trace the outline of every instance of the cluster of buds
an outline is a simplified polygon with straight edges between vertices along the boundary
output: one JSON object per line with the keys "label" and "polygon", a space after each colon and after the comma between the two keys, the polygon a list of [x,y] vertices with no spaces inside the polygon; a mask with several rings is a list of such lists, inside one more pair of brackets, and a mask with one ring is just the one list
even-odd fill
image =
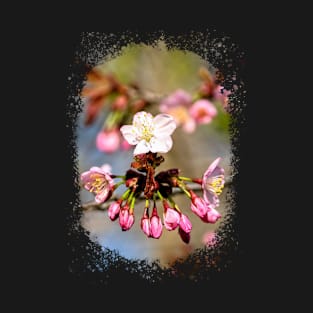
{"label": "cluster of buds", "polygon": [[[172,197],[175,189],[179,189],[184,195],[190,199],[190,211],[195,214],[205,223],[215,223],[222,216],[216,209],[219,205],[219,196],[224,186],[224,170],[219,166],[220,158],[212,162],[201,178],[188,178],[180,175],[180,170],[175,168],[156,173],[156,168],[164,161],[164,157],[157,153],[167,153],[173,145],[171,135],[177,126],[172,116],[165,114],[160,114],[154,117],[148,112],[137,112],[134,117],[132,125],[123,125],[120,130],[124,137],[130,145],[136,145],[134,152],[134,159],[125,175],[115,175],[111,173],[111,168],[107,165],[100,167],[94,167],[80,175],[84,188],[95,194],[95,202],[102,203],[110,199],[115,189],[124,184],[127,188],[123,195],[116,201],[110,204],[108,211],[109,218],[113,221],[118,219],[122,230],[127,231],[132,227],[135,221],[135,201],[145,200],[140,222],[141,230],[150,238],[160,238],[164,228],[169,231],[178,230],[178,234],[185,243],[189,243],[192,225],[188,216],[179,207]],[[203,193],[202,197],[197,196],[189,186],[190,183],[195,183],[201,186]],[[162,204],[162,213],[157,207],[157,200]],[[121,179],[116,184],[113,179]]]}
{"label": "cluster of buds", "polygon": [[[86,112],[85,125],[91,125],[100,112],[103,107],[107,108],[109,112],[100,131],[97,136],[96,141],[97,148],[101,151],[108,153],[114,152],[120,148],[126,150],[132,146],[121,136],[120,127],[129,121],[132,116],[152,104],[150,100],[145,99],[139,87],[134,84],[125,85],[121,83],[111,74],[104,74],[96,69],[92,69],[87,76],[87,81],[82,91],[82,95],[86,102]],[[158,106],[159,112],[171,115],[174,119],[177,126],[181,126],[184,131],[191,134],[196,129],[197,125],[204,124],[209,124],[218,113],[216,106],[219,102],[225,110],[227,108],[229,92],[220,85],[218,77],[212,75],[206,68],[200,68],[199,73],[201,80],[201,84],[193,95],[182,89],[179,89],[168,95],[161,100]]]}

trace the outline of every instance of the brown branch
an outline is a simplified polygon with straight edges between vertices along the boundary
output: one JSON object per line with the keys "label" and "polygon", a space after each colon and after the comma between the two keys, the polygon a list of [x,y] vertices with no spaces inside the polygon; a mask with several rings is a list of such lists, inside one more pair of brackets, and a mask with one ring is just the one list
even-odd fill
{"label": "brown branch", "polygon": [[[94,202],[94,201],[83,204],[82,204],[81,208],[85,211],[90,210],[107,210],[109,206],[112,202],[116,201],[120,198],[115,197],[111,197],[108,201],[98,204],[100,203]],[[192,183],[188,183],[189,190],[190,189],[194,191],[200,191],[202,190],[201,185]],[[178,188],[174,188],[173,194],[172,195],[182,194],[183,192],[182,190]],[[230,185],[231,183],[230,179],[229,181],[226,181],[224,185],[226,187]],[[143,200],[147,199],[143,196],[141,196],[137,199],[139,200]]]}

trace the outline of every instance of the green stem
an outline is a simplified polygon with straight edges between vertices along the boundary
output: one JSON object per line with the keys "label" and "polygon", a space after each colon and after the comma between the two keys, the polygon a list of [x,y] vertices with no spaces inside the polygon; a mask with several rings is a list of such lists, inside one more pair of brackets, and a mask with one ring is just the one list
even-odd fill
{"label": "green stem", "polygon": [[148,208],[149,208],[150,204],[149,206],[149,201],[150,200],[146,199],[145,207]]}
{"label": "green stem", "polygon": [[186,181],[188,181],[192,182],[193,180],[192,179],[188,177],[178,176],[178,179]]}
{"label": "green stem", "polygon": [[122,196],[122,199],[125,200],[127,199],[129,194],[131,190],[129,189],[127,189]]}
{"label": "green stem", "polygon": [[190,198],[191,198],[191,194],[187,191],[185,184],[181,183],[178,183],[179,188]]}
{"label": "green stem", "polygon": [[161,201],[162,200],[163,202],[164,198],[161,194],[159,190],[157,190],[157,194]]}
{"label": "green stem", "polygon": [[116,190],[120,185],[124,184],[124,181],[123,181],[116,183],[114,186],[114,190]]}
{"label": "green stem", "polygon": [[132,213],[133,213],[136,199],[136,197],[132,197],[130,205],[130,209],[129,212]]}

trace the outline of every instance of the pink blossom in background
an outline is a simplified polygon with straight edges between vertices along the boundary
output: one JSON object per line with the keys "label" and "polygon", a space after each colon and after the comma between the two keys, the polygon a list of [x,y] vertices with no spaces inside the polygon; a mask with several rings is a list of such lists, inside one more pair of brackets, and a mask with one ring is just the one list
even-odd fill
{"label": "pink blossom in background", "polygon": [[202,181],[203,197],[204,199],[210,206],[212,208],[219,206],[219,199],[218,197],[222,191],[225,182],[224,169],[218,166],[218,162],[219,163],[221,158],[220,157],[216,159],[215,159],[204,173]]}
{"label": "pink blossom in background", "polygon": [[186,106],[186,107],[190,105],[192,101],[192,99],[191,95],[182,89],[179,89],[175,91],[167,97],[162,100],[159,107],[160,111],[165,113],[167,110],[173,107],[182,106]]}
{"label": "pink blossom in background", "polygon": [[192,133],[195,130],[196,126],[195,120],[191,117],[189,112],[189,108],[192,102],[192,98],[190,94],[181,89],[177,90],[166,98],[161,101],[160,105],[159,110],[164,113],[171,115],[174,119],[177,125],[178,126],[182,126],[183,130],[188,133]]}
{"label": "pink blossom in background", "polygon": [[108,153],[112,153],[116,151],[119,147],[121,138],[120,137],[120,133],[118,129],[114,129],[112,130],[102,130],[102,131],[98,133],[96,140],[96,145],[99,150]]}
{"label": "pink blossom in background", "polygon": [[89,171],[83,172],[81,175],[81,180],[83,185],[85,189],[95,194],[95,200],[98,204],[104,202],[112,195],[114,186],[114,182],[109,173],[98,167],[92,167]]}
{"label": "pink blossom in background", "polygon": [[224,109],[227,107],[229,99],[228,97],[231,93],[230,91],[225,89],[223,86],[219,85],[214,89],[214,95],[215,99],[221,102]]}
{"label": "pink blossom in background", "polygon": [[134,217],[133,213],[130,213],[128,204],[125,205],[125,206],[121,208],[119,215],[119,223],[123,231],[129,230],[133,225],[134,223]]}
{"label": "pink blossom in background", "polygon": [[127,151],[131,149],[133,147],[124,139],[123,138],[121,145],[122,150]]}
{"label": "pink blossom in background", "polygon": [[150,232],[151,230],[151,237],[158,239],[161,236],[163,227],[162,224],[161,218],[158,215],[157,210],[154,206],[153,210],[152,215],[150,219],[150,223],[151,227]]}
{"label": "pink blossom in background", "polygon": [[204,244],[209,247],[209,246],[213,246],[217,243],[218,239],[218,237],[216,233],[212,231],[209,231],[205,233],[204,234],[202,238],[202,240],[203,244]]}
{"label": "pink blossom in background", "polygon": [[207,124],[211,122],[213,118],[217,115],[217,110],[213,104],[208,100],[204,99],[199,99],[201,100],[198,100],[190,107],[189,112],[192,118],[199,124]]}
{"label": "pink blossom in background", "polygon": [[118,110],[122,111],[126,109],[128,103],[128,99],[127,96],[123,95],[119,95],[112,104],[112,109],[114,110]]}
{"label": "pink blossom in background", "polygon": [[119,201],[114,202],[109,206],[108,210],[108,214],[109,218],[113,221],[116,220],[119,215],[121,203],[122,203],[122,200],[117,200]]}

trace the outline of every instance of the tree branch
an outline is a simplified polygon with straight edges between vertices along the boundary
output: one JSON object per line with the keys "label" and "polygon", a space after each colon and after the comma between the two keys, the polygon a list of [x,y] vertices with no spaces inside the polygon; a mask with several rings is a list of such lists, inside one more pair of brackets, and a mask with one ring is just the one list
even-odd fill
{"label": "tree branch", "polygon": [[[98,204],[100,203],[94,202],[94,201],[83,204],[82,204],[81,208],[85,211],[90,210],[107,210],[110,204],[115,201],[119,200],[119,198],[115,197],[111,197],[108,201]],[[189,190],[190,189],[194,191],[200,191],[202,190],[201,185],[193,183],[188,183]],[[172,195],[174,196],[175,195],[185,193],[180,189],[175,187]],[[224,186],[226,187],[230,185],[232,183],[231,180],[229,180],[225,182]],[[137,199],[139,200],[143,200],[147,199],[143,196],[141,196]]]}

